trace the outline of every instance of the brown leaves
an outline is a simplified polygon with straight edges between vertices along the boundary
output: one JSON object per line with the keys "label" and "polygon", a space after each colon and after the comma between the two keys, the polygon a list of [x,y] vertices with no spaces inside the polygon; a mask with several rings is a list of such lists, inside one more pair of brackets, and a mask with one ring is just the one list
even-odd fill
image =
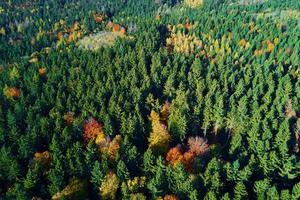
{"label": "brown leaves", "polygon": [[188,140],[188,144],[190,152],[191,152],[198,156],[201,155],[203,155],[209,151],[209,145],[207,144],[207,140],[203,138],[199,137],[190,137]]}
{"label": "brown leaves", "polygon": [[116,135],[114,139],[109,143],[108,148],[108,154],[111,160],[115,160],[120,148],[121,138],[122,140],[121,135]]}
{"label": "brown leaves", "polygon": [[57,33],[57,37],[58,41],[61,41],[63,38],[63,33],[61,31]]}
{"label": "brown leaves", "polygon": [[34,155],[34,160],[39,163],[44,167],[47,169],[49,169],[51,164],[51,160],[50,153],[47,151],[43,151],[45,152],[36,152]]}
{"label": "brown leaves", "polygon": [[46,74],[46,68],[42,67],[44,68],[40,68],[39,67],[38,72],[40,76],[45,76]]}
{"label": "brown leaves", "polygon": [[171,105],[169,101],[166,101],[164,105],[162,107],[160,111],[161,118],[161,122],[162,120],[166,125],[170,114],[170,105]]}
{"label": "brown leaves", "polygon": [[63,117],[64,120],[67,125],[70,126],[73,124],[74,120],[74,113],[72,112],[67,112]]}
{"label": "brown leaves", "polygon": [[52,200],[58,200],[63,198],[63,197],[67,199],[85,199],[87,191],[86,182],[83,181],[77,178],[72,178],[67,186],[60,192],[59,192],[52,196]]}
{"label": "brown leaves", "polygon": [[114,24],[110,21],[109,21],[106,26],[108,29],[112,29]]}
{"label": "brown leaves", "polygon": [[188,24],[187,22],[184,26],[189,32],[193,27],[193,25],[192,24],[188,22]]}
{"label": "brown leaves", "polygon": [[297,114],[295,110],[292,105],[292,101],[290,100],[289,99],[285,107],[285,114],[287,118],[297,118]]}

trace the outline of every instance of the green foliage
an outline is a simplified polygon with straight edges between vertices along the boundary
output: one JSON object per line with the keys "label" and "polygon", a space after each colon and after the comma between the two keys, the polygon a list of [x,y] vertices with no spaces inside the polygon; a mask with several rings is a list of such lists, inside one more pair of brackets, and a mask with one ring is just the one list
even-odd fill
{"label": "green foliage", "polygon": [[[299,199],[300,151],[300,78],[299,63],[300,47],[299,22],[300,4],[298,0],[281,1],[227,0],[184,1],[176,0],[70,0],[66,1],[48,0],[22,1],[1,1],[0,11],[0,199],[50,199],[54,196],[63,199],[82,198],[93,199],[103,198],[110,199],[160,199],[165,197],[183,199]],[[188,138],[204,138],[209,146],[203,155],[197,155],[188,145]],[[91,117],[97,119],[103,131],[96,142],[94,136],[99,134],[99,127],[90,126],[90,139],[86,141],[85,122]],[[175,161],[191,161],[188,171],[179,163],[175,166],[165,161],[170,148],[178,149],[172,155]],[[118,32],[109,24],[117,24],[125,28],[126,34]],[[167,101],[170,106],[164,114],[160,112]],[[156,113],[155,123],[149,119],[152,111]],[[42,152],[47,152],[47,161],[43,160]],[[138,180],[143,180],[143,186],[137,187]],[[123,140],[115,142],[116,135]],[[89,51],[90,47],[98,50]]]}

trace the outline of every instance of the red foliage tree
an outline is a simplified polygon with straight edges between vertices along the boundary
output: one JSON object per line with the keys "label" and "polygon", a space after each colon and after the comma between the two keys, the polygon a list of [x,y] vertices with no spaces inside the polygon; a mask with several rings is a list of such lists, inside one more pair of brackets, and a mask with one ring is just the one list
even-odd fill
{"label": "red foliage tree", "polygon": [[196,157],[195,154],[189,151],[187,153],[186,151],[183,155],[183,159],[182,161],[186,169],[190,172],[192,172],[192,165],[195,158]]}
{"label": "red foliage tree", "polygon": [[87,144],[90,140],[94,140],[96,139],[98,135],[103,134],[103,129],[101,124],[92,117],[90,117],[84,124],[84,135],[83,133],[84,140]]}

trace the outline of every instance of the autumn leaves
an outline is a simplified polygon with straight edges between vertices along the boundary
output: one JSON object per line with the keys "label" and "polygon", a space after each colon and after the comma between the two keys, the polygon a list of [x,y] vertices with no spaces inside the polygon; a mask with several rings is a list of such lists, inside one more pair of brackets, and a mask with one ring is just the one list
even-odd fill
{"label": "autumn leaves", "polygon": [[195,8],[203,4],[204,1],[202,0],[184,0],[184,3],[188,6],[192,8]]}
{"label": "autumn leaves", "polygon": [[166,152],[169,147],[169,142],[171,138],[171,136],[168,131],[167,128],[166,124],[165,124],[160,121],[160,117],[159,114],[152,110],[149,118],[152,124],[152,132],[150,133],[150,137],[148,138],[149,144],[149,148],[156,152],[160,154]]}
{"label": "autumn leaves", "polygon": [[151,111],[149,118],[151,122],[152,126],[152,130],[148,139],[149,143],[149,148],[154,152],[158,154],[166,155],[166,160],[170,165],[175,166],[180,163],[183,163],[186,169],[190,172],[192,172],[192,167],[194,160],[197,156],[202,156],[206,154],[209,150],[209,146],[207,143],[206,139],[199,137],[190,137],[188,140],[188,145],[179,144],[173,148],[169,148],[172,137],[168,130],[167,123],[168,125],[168,119],[170,112],[170,103],[166,102],[162,107],[159,113],[155,112],[156,111]]}
{"label": "autumn leaves", "polygon": [[84,124],[83,128],[84,132],[83,135],[84,141],[86,144],[91,141],[95,141],[95,142],[98,146],[98,150],[102,153],[108,155],[111,160],[115,160],[117,154],[119,150],[121,141],[121,135],[116,135],[114,139],[111,141],[110,137],[105,135],[103,129],[102,125],[93,118],[91,116]]}
{"label": "autumn leaves", "polygon": [[202,42],[199,38],[194,35],[196,34],[191,35],[186,33],[186,31],[189,32],[193,27],[194,26],[190,23],[186,23],[185,25],[181,24],[174,26],[169,25],[168,28],[170,32],[170,36],[166,39],[167,48],[169,52],[173,52],[173,51],[187,55],[195,53],[196,51],[201,49],[203,46]]}

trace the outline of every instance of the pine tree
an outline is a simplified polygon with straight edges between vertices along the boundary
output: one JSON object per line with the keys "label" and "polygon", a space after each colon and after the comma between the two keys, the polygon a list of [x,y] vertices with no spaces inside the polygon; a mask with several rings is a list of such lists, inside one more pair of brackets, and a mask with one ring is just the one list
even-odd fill
{"label": "pine tree", "polygon": [[239,200],[239,199],[243,199],[247,198],[247,194],[248,195],[247,193],[246,186],[245,187],[244,183],[240,182],[238,182],[234,188],[234,199]]}

